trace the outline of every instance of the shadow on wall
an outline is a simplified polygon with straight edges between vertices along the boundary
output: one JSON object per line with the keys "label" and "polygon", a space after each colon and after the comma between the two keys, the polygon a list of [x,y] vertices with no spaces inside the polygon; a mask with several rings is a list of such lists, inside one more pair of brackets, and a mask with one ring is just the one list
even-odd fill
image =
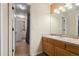
{"label": "shadow on wall", "polygon": [[43,52],[42,43],[42,37],[39,43],[38,49],[37,50],[37,54],[39,54]]}

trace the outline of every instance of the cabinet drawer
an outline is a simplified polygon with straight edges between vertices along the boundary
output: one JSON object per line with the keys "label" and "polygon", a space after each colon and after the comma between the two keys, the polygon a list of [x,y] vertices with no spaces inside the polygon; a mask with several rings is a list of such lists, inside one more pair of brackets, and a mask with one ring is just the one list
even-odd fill
{"label": "cabinet drawer", "polygon": [[58,56],[74,56],[76,55],[66,50],[56,47],[55,48],[55,55]]}
{"label": "cabinet drawer", "polygon": [[79,55],[79,46],[69,43],[66,43],[66,49],[74,53]]}
{"label": "cabinet drawer", "polygon": [[54,40],[54,44],[56,47],[65,48],[65,43],[62,41]]}

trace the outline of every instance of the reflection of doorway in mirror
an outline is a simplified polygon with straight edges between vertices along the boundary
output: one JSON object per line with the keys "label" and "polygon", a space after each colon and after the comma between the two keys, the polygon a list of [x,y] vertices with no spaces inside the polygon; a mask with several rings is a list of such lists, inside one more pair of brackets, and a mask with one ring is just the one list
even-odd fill
{"label": "reflection of doorway in mirror", "polygon": [[62,34],[67,34],[67,21],[65,17],[62,17]]}

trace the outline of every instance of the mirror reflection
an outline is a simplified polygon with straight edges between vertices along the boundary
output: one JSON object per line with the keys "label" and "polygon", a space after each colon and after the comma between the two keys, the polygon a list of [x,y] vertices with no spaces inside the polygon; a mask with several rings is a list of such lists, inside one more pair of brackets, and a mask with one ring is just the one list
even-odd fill
{"label": "mirror reflection", "polygon": [[78,36],[79,34],[79,4],[74,3],[70,4],[62,3],[54,3],[56,4],[52,4],[51,7],[51,33],[58,34],[62,34],[74,36]]}

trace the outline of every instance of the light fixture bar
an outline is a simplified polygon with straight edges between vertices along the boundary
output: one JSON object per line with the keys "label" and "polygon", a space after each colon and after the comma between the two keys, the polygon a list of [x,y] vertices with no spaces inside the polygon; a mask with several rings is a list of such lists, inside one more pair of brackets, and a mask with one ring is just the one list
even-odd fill
{"label": "light fixture bar", "polygon": [[23,5],[19,4],[17,5],[20,9],[25,10],[27,8]]}

